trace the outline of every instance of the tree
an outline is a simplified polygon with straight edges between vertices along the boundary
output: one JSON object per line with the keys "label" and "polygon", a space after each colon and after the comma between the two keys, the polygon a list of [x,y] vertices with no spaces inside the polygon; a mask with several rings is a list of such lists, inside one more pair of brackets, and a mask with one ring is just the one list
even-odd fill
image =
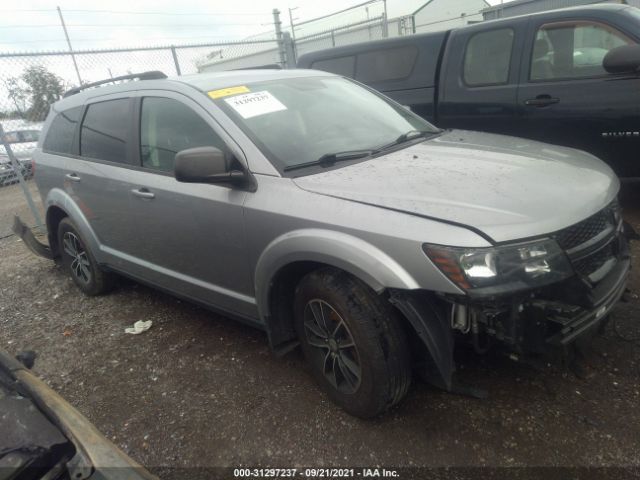
{"label": "tree", "polygon": [[64,87],[63,80],[56,75],[50,72],[43,66],[32,66],[27,68],[21,77],[22,81],[27,85],[23,92],[30,97],[31,104],[26,113],[28,120],[36,122],[39,121],[44,121],[48,113],[50,105],[61,98],[64,92]]}
{"label": "tree", "polygon": [[24,113],[26,109],[26,102],[28,95],[24,88],[21,87],[19,83],[19,79],[15,78],[9,78],[4,82],[8,97],[13,103],[18,114],[20,118],[24,118]]}

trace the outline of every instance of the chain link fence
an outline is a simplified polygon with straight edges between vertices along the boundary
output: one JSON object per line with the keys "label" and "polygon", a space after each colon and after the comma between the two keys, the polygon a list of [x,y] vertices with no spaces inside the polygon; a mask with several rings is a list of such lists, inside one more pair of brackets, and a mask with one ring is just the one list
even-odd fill
{"label": "chain link fence", "polygon": [[[0,120],[16,154],[28,149],[23,143],[32,143],[35,134],[19,133],[39,130],[48,112],[50,104],[61,98],[65,91],[83,84],[143,71],[158,70],[170,76],[198,73],[202,64],[246,59],[278,47],[274,39],[189,45],[102,50],[87,50],[71,53],[67,51],[28,53],[0,53]],[[0,151],[0,161],[5,160],[7,151]]]}
{"label": "chain link fence", "polygon": [[[69,51],[0,54],[0,238],[9,235],[14,213],[20,214],[31,225],[41,224],[39,202],[32,200],[36,190],[29,180],[33,175],[32,151],[36,148],[42,126],[51,104],[60,99],[67,90],[80,85],[133,73],[154,70],[159,70],[170,76],[197,73],[203,64],[220,62],[226,69],[233,68],[233,60],[243,65],[250,59],[257,57],[265,51],[277,50],[276,39],[261,39],[238,42],[228,42],[171,46],[74,51],[72,55]],[[19,189],[23,190],[24,195],[19,195]],[[267,63],[278,63],[277,59]]]}

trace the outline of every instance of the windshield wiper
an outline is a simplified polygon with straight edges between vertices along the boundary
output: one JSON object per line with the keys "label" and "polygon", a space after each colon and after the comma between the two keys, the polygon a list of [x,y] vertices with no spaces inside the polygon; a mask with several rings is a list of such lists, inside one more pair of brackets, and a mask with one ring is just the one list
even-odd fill
{"label": "windshield wiper", "polygon": [[314,166],[328,167],[333,165],[337,162],[362,158],[370,156],[378,152],[378,150],[372,150],[355,150],[324,154],[316,160],[308,162],[286,166],[283,171],[289,171]]}
{"label": "windshield wiper", "polygon": [[440,131],[426,130],[410,130],[396,138],[393,142],[389,143],[378,148],[378,150],[382,151],[403,143],[418,138],[425,137],[433,135],[440,133]]}

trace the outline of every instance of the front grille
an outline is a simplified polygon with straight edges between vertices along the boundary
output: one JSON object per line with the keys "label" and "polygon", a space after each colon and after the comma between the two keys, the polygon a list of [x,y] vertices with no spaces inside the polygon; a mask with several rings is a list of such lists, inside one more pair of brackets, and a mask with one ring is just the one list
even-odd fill
{"label": "front grille", "polygon": [[589,256],[576,261],[571,261],[576,272],[580,275],[587,277],[602,267],[607,261],[615,256],[612,244],[610,243],[604,247]]}
{"label": "front grille", "polygon": [[570,250],[584,243],[600,233],[608,227],[616,225],[614,220],[619,213],[619,208],[617,200],[615,200],[605,208],[590,217],[555,234],[554,237],[564,250]]}
{"label": "front grille", "polygon": [[[620,208],[616,199],[605,208],[588,218],[556,233],[554,237],[560,246],[567,252],[578,247],[609,228],[614,232],[620,218]],[[572,264],[577,274],[584,277],[588,277],[602,267],[607,261],[616,256],[615,241],[610,241],[611,237],[602,240],[608,243],[587,256],[577,259],[573,259],[580,256],[580,251],[575,251],[570,254]]]}

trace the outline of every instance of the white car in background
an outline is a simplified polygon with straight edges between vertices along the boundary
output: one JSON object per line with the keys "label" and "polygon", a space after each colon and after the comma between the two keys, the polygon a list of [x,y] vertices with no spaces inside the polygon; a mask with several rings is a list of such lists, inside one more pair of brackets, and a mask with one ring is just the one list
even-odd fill
{"label": "white car in background", "polygon": [[[12,151],[21,165],[22,174],[25,178],[29,178],[33,175],[32,158],[32,153],[37,146],[41,128],[32,126],[31,127],[18,130],[6,131],[4,134],[4,139],[10,146]],[[4,141],[0,145],[0,186],[10,185],[18,182],[18,177],[6,151],[4,145]]]}

